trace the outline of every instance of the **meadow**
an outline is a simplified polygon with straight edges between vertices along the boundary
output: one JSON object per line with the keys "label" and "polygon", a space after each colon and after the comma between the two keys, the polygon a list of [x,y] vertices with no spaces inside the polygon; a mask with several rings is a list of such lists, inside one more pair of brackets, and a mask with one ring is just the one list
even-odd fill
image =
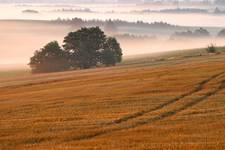
{"label": "meadow", "polygon": [[149,56],[141,56],[127,59],[121,64],[115,67],[103,68],[99,68],[47,74],[38,74],[34,75],[28,74],[0,78],[0,150],[6,150],[24,149],[39,150],[48,149],[52,150],[93,149],[116,149],[189,150],[212,150],[210,149],[221,150],[225,148],[225,54],[207,54],[200,51],[193,53],[193,51],[189,51],[181,54],[178,52]]}

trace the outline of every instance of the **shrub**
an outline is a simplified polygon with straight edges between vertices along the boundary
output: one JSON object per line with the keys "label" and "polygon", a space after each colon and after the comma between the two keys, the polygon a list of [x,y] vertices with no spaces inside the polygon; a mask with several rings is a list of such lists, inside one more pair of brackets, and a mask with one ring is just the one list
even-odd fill
{"label": "shrub", "polygon": [[208,46],[206,50],[208,53],[216,53],[217,51],[216,47],[212,44]]}

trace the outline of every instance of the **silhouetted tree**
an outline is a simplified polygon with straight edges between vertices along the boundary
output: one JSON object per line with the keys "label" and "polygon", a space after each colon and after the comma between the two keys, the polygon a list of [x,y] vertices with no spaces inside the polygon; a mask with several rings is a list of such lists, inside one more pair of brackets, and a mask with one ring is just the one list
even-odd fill
{"label": "silhouetted tree", "polygon": [[101,62],[102,63],[107,66],[113,66],[117,63],[122,61],[122,50],[120,46],[120,45],[115,38],[111,37],[109,37],[108,39],[107,37],[104,48],[101,52],[100,58]]}
{"label": "silhouetted tree", "polygon": [[44,46],[42,49],[35,51],[34,56],[30,58],[30,62],[29,64],[31,68],[33,73],[48,72],[52,72],[61,71],[65,70],[69,68],[65,53],[61,48],[58,43],[59,42],[53,41]]}
{"label": "silhouetted tree", "polygon": [[51,72],[62,71],[70,69],[84,69],[92,67],[96,67],[97,65],[102,63],[107,66],[115,65],[116,63],[121,62],[122,58],[122,50],[120,47],[120,45],[115,38],[111,37],[107,38],[103,31],[98,27],[92,27],[90,28],[82,28],[75,32],[70,32],[64,39],[64,46],[63,44],[64,49],[62,49],[56,41],[51,42],[46,45],[41,49],[36,51],[35,52],[33,57],[31,57],[29,65],[34,73],[43,72]]}
{"label": "silhouetted tree", "polygon": [[203,28],[200,28],[196,30],[195,29],[194,36],[199,37],[209,37],[210,35],[210,34],[207,30]]}
{"label": "silhouetted tree", "polygon": [[211,45],[207,47],[206,51],[209,53],[216,53],[217,51],[216,47],[212,44]]}
{"label": "silhouetted tree", "polygon": [[64,39],[64,44],[63,46],[66,51],[70,53],[70,59],[72,66],[72,67],[76,68],[77,66],[82,69],[89,68],[97,65],[97,63],[99,60],[99,54],[100,52],[103,48],[106,38],[106,37],[103,31],[98,27],[92,27],[90,28],[82,28],[79,30],[75,32],[70,32]]}

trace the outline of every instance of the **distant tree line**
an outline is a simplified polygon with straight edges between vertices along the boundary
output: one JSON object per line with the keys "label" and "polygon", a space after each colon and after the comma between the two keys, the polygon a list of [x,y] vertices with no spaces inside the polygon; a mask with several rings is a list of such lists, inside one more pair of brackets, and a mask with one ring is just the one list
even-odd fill
{"label": "distant tree line", "polygon": [[167,22],[157,22],[149,23],[141,21],[134,22],[130,22],[117,19],[116,20],[112,20],[110,19],[105,21],[93,19],[94,20],[84,20],[80,18],[67,19],[63,19],[59,18],[56,20],[51,21],[54,23],[64,24],[68,24],[71,25],[75,27],[82,27],[87,26],[85,27],[94,26],[104,27],[108,22],[112,22],[117,28],[120,27],[132,27],[149,28],[178,28],[179,26],[166,23]]}
{"label": "distant tree line", "polygon": [[[189,30],[181,32],[176,32],[170,36],[171,41],[172,40],[177,40],[190,38],[194,39],[192,38],[206,38],[210,37],[210,34],[208,30],[207,32],[207,30],[203,28],[198,28],[200,29],[197,29],[194,31],[193,32]],[[217,37],[220,38],[225,38],[225,29],[222,29],[222,30],[218,32]]]}
{"label": "distant tree line", "polygon": [[168,13],[208,13],[207,9],[193,8],[178,8],[174,9],[164,9],[159,11],[159,12]]}
{"label": "distant tree line", "polygon": [[191,13],[189,14],[193,13],[208,14],[225,14],[225,11],[219,8],[220,7],[215,7],[217,8],[214,8],[214,10],[205,9],[197,8],[177,8],[173,9],[175,8],[170,9],[154,10],[148,9],[140,10],[136,10],[130,12],[132,13],[175,13],[175,14],[179,13],[183,14],[187,13],[187,14]]}
{"label": "distant tree line", "polygon": [[[157,22],[149,23],[141,21],[134,22],[130,22],[117,19],[116,20],[112,20],[110,19],[105,21],[99,20],[94,20],[96,19],[90,20],[84,20],[80,18],[66,19],[57,18],[59,19],[51,21],[52,23],[63,24],[68,24],[72,26],[74,27],[72,28],[79,28],[83,27],[98,26],[104,28],[104,30],[107,34],[111,35],[115,35],[120,37],[122,36],[126,37],[123,35],[119,36],[119,28],[124,27],[137,27],[142,28],[161,29],[176,29],[180,30],[184,28],[185,27],[174,25],[172,25],[165,22]],[[195,38],[205,38],[210,37],[210,35],[209,31],[206,30],[208,29],[200,28],[193,31],[189,30],[180,32],[176,32],[170,36],[170,39]],[[225,31],[221,30],[218,34],[218,37],[225,37],[224,33]],[[130,38],[131,38],[131,36],[125,36]],[[136,36],[137,37],[133,37],[134,38],[138,37]]]}
{"label": "distant tree line", "polygon": [[217,36],[221,38],[225,38],[225,29],[222,29],[218,34]]}
{"label": "distant tree line", "polygon": [[182,32],[175,32],[175,33],[171,35],[170,39],[174,40],[175,39],[190,38],[205,38],[210,36],[210,34],[207,30],[203,28],[198,28],[200,29],[197,29],[193,32],[189,30]]}
{"label": "distant tree line", "polygon": [[137,35],[125,33],[126,34],[119,34],[114,36],[119,40],[132,40],[137,41],[152,40],[157,40],[157,37],[155,36],[139,35]]}
{"label": "distant tree line", "polygon": [[91,13],[95,11],[90,10],[92,9],[86,8],[81,8],[77,9],[69,8],[64,8],[60,9],[53,10],[56,12],[84,12]]}
{"label": "distant tree line", "polygon": [[85,69],[102,65],[109,66],[113,66],[122,61],[122,50],[120,45],[114,37],[107,37],[103,31],[98,27],[92,27],[90,28],[82,28],[74,32],[70,32],[64,39],[62,48],[57,41],[53,41],[47,44],[39,50],[35,51],[34,56],[30,57],[30,62],[29,64],[31,68],[33,73],[49,72],[53,72],[69,70],[76,69]]}
{"label": "distant tree line", "polygon": [[28,9],[24,10],[23,9],[22,13],[40,13],[36,10]]}
{"label": "distant tree line", "polygon": [[215,0],[214,3],[218,5],[224,5],[225,4],[225,0]]}

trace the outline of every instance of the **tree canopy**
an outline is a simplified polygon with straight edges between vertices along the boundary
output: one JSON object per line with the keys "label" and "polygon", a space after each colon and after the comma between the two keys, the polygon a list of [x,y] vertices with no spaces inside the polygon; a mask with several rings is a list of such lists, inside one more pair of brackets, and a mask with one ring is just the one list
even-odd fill
{"label": "tree canopy", "polygon": [[121,62],[122,58],[122,49],[121,49],[119,44],[115,38],[111,37],[110,37],[108,38],[107,38],[105,43],[104,48],[101,52],[101,61],[100,59],[101,63],[102,63],[107,66],[114,65],[119,62]]}
{"label": "tree canopy", "polygon": [[70,60],[72,63],[72,67],[78,67],[83,69],[92,67],[97,65],[99,53],[103,48],[106,38],[106,37],[103,31],[98,27],[94,27],[90,28],[83,28],[75,32],[70,32],[64,39],[64,44],[63,46],[66,52],[70,53]]}
{"label": "tree canopy", "polygon": [[36,50],[33,57],[30,58],[30,62],[29,64],[32,70],[32,72],[36,73],[43,72],[53,72],[62,71],[68,68],[66,56],[64,52],[56,41],[54,41],[49,43],[39,50]]}
{"label": "tree canopy", "polygon": [[122,61],[122,50],[119,44],[115,38],[111,37],[107,37],[102,30],[98,27],[92,27],[90,28],[82,28],[74,32],[70,32],[64,39],[64,43],[62,47],[59,46],[58,42],[54,41],[49,43],[39,50],[35,51],[34,55],[35,56],[31,57],[29,65],[34,73],[45,72],[51,72],[62,71],[72,69],[85,69],[100,66],[98,65],[113,66]]}

